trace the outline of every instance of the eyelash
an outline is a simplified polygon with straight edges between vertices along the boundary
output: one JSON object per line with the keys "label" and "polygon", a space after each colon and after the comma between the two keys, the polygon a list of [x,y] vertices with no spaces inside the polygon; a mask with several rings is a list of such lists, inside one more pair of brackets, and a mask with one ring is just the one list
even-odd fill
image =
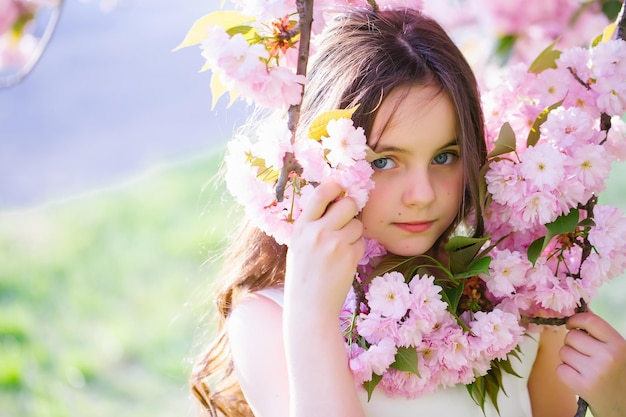
{"label": "eyelash", "polygon": [[434,162],[436,158],[442,155],[449,155],[449,159],[446,162],[438,164],[436,165],[446,165],[451,164],[454,160],[454,158],[458,158],[459,155],[456,152],[452,151],[445,151],[436,155],[433,159]]}
{"label": "eyelash", "polygon": [[[433,162],[436,165],[448,165],[454,162],[454,158],[458,158],[459,156],[457,152],[453,151],[445,151],[439,153],[433,158]],[[389,161],[395,164],[395,161],[390,157],[381,157],[371,162],[372,166],[375,170],[379,170],[384,171],[393,168],[393,167],[382,166],[378,166],[377,163],[381,161]],[[444,162],[440,163],[436,163],[435,160],[442,155],[448,155],[448,159]]]}

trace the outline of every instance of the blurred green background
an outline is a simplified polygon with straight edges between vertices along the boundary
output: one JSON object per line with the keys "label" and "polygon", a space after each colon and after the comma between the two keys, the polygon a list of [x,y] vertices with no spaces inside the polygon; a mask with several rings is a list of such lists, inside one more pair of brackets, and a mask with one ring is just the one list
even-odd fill
{"label": "blurred green background", "polygon": [[205,302],[219,262],[212,262],[223,238],[228,232],[228,219],[223,202],[225,195],[212,180],[221,160],[222,151],[152,170],[129,183],[81,197],[25,211],[0,213],[0,417],[121,416],[194,416],[194,407],[187,390],[187,378],[195,345],[204,331],[198,324],[207,307]]}
{"label": "blurred green background", "polygon": [[[218,278],[219,250],[235,218],[221,183],[213,181],[223,154],[221,149],[213,153],[153,170],[126,184],[80,197],[24,211],[0,211],[0,417],[131,416],[136,417],[193,416],[196,410],[187,390],[187,379],[193,355],[203,343],[206,328],[199,324],[201,316],[207,311],[211,285]],[[626,335],[626,319],[619,312],[626,293],[626,279],[620,276],[604,288],[591,306]],[[601,202],[626,208],[626,165],[616,165]]]}

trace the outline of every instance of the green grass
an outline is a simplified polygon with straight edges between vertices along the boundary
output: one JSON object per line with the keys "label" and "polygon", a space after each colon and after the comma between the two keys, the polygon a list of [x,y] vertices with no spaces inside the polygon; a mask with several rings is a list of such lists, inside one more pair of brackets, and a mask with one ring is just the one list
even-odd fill
{"label": "green grass", "polygon": [[216,171],[221,155],[217,154],[156,170],[133,182],[113,189],[27,211],[0,213],[0,416],[58,417],[65,416],[193,416],[193,407],[187,392],[187,382],[194,339],[200,332],[197,327],[211,279],[216,276],[214,264],[210,262],[227,232],[228,222],[220,189],[206,184]]}
{"label": "green grass", "polygon": [[[218,278],[215,257],[237,214],[230,211],[221,186],[206,185],[218,169],[220,152],[155,170],[132,182],[115,188],[21,212],[0,211],[0,417],[91,417],[129,416],[138,417],[192,416],[196,414],[187,387],[191,356],[206,329],[199,328],[199,320],[209,306],[211,284]],[[626,294],[626,278],[618,277],[604,288],[591,306],[626,335],[626,317],[620,313]],[[626,209],[626,163],[615,167],[606,192],[599,201]]]}

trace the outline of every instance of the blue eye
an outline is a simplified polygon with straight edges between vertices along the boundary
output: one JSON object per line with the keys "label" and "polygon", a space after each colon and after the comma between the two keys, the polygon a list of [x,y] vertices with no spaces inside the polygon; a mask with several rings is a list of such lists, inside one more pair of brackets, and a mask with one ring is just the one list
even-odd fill
{"label": "blue eye", "polygon": [[378,158],[371,163],[374,168],[374,169],[381,170],[387,170],[392,168],[395,166],[395,162],[390,158]]}
{"label": "blue eye", "polygon": [[433,157],[433,162],[438,165],[447,165],[452,163],[457,156],[455,153],[451,152],[443,152]]}

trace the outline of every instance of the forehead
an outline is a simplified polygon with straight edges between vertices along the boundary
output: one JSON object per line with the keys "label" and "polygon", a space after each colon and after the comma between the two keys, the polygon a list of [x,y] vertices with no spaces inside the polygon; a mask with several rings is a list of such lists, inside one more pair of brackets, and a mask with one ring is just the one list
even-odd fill
{"label": "forehead", "polygon": [[424,140],[428,142],[443,142],[448,143],[452,140],[457,139],[457,120],[456,111],[447,93],[434,86],[410,85],[395,88],[382,102],[375,117],[370,138],[370,147],[375,148],[394,145],[389,141],[406,140],[413,139],[418,142]]}

